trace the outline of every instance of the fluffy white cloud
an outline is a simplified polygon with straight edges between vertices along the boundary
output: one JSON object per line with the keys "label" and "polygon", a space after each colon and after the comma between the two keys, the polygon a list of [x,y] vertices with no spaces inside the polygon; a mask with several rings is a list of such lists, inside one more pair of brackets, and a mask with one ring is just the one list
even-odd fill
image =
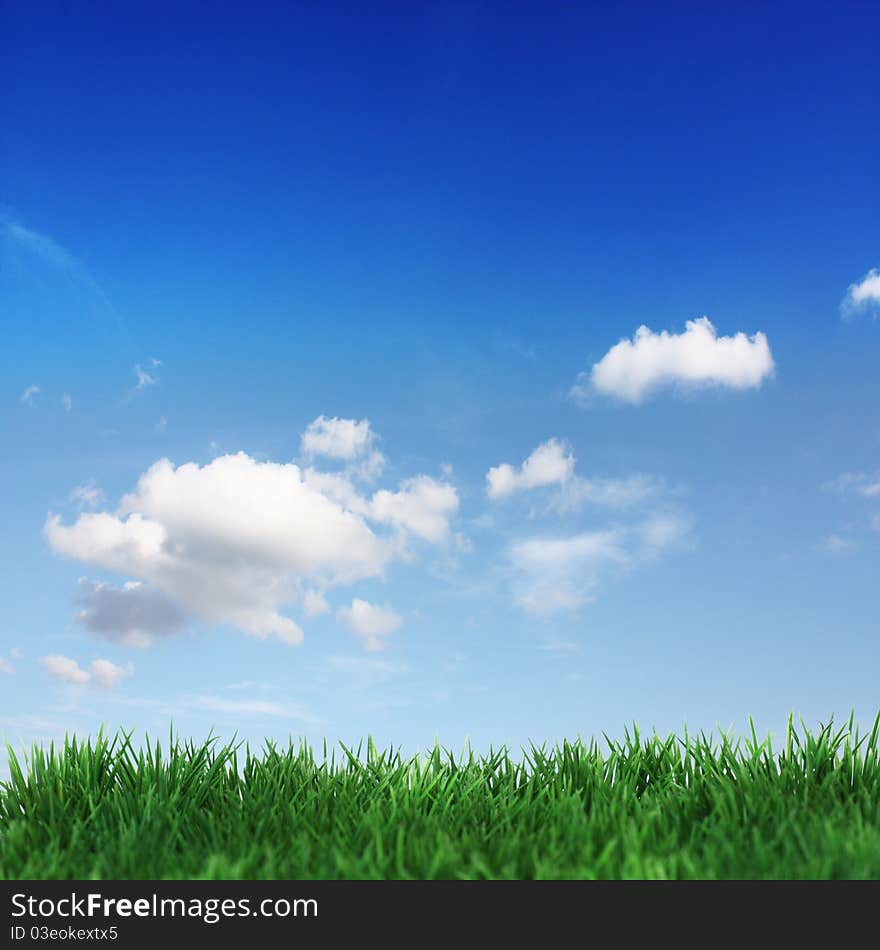
{"label": "fluffy white cloud", "polygon": [[733,336],[719,336],[707,317],[687,321],[685,333],[673,335],[666,330],[656,334],[646,326],[639,327],[632,340],[624,339],[610,349],[588,374],[581,374],[570,394],[579,401],[586,401],[592,393],[610,395],[631,403],[639,403],[655,389],[675,384],[724,386],[736,389],[757,388],[773,372],[774,362],[766,336],[760,331],[749,337],[741,331]]}
{"label": "fluffy white cloud", "polygon": [[306,457],[324,456],[352,464],[351,472],[369,482],[381,475],[386,461],[382,453],[374,448],[375,436],[367,419],[357,420],[334,417],[330,419],[322,415],[308,425],[301,438],[301,451]]}
{"label": "fluffy white cloud", "polygon": [[114,687],[123,679],[133,675],[133,666],[130,662],[124,667],[120,667],[105,659],[98,659],[91,661],[91,681],[98,687],[102,689],[109,689]]}
{"label": "fluffy white cloud", "polygon": [[396,492],[381,490],[373,494],[369,508],[369,517],[377,522],[390,525],[404,532],[409,532],[430,542],[439,542],[445,539],[449,532],[449,519],[457,511],[459,503],[457,492],[454,486],[425,475],[420,475],[402,482]]}
{"label": "fluffy white cloud", "polygon": [[368,419],[358,421],[336,417],[328,418],[322,415],[309,424],[301,438],[301,449],[305,455],[322,455],[337,459],[350,461],[366,453],[371,446],[374,437]]}
{"label": "fluffy white cloud", "polygon": [[81,668],[76,660],[60,655],[50,655],[42,658],[43,665],[52,676],[69,683],[81,685],[91,683],[102,689],[108,689],[114,687],[123,679],[133,674],[133,667],[131,663],[122,668],[105,659],[92,660],[90,672]]}
{"label": "fluffy white cloud", "polygon": [[575,460],[567,443],[555,438],[551,438],[537,447],[518,468],[506,463],[489,469],[487,476],[487,494],[490,499],[495,500],[503,499],[517,492],[537,487],[557,484],[563,486],[574,474]]}
{"label": "fluffy white cloud", "polygon": [[12,665],[7,661],[3,658],[0,658],[0,673],[9,674],[14,673],[14,669]]}
{"label": "fluffy white cloud", "polygon": [[148,647],[155,636],[174,634],[183,628],[191,617],[176,602],[161,591],[137,581],[126,583],[120,588],[79,578],[77,602],[81,608],[75,616],[76,621],[85,628],[122,644],[133,647]]}
{"label": "fluffy white cloud", "polygon": [[545,615],[564,610],[574,610],[591,601],[604,569],[615,566],[626,567],[655,558],[664,550],[682,541],[690,530],[689,520],[678,514],[671,513],[657,515],[633,525],[600,531],[591,531],[565,537],[539,537],[518,542],[510,548],[509,557],[512,568],[511,587],[515,604],[527,613]]}
{"label": "fluffy white cloud", "polygon": [[408,532],[430,542],[442,542],[449,533],[449,520],[458,511],[459,499],[454,486],[425,475],[421,475],[401,482],[396,492],[381,488],[369,498],[362,496],[347,475],[320,472],[310,468],[303,473],[306,484],[353,512],[375,523],[391,526],[404,534]]}
{"label": "fluffy white cloud", "polygon": [[[300,595],[307,616],[329,609],[320,593],[334,587],[384,575],[391,560],[406,555],[406,540],[411,536],[439,542],[449,534],[448,521],[459,505],[455,487],[422,476],[403,482],[399,491],[377,491],[371,499],[361,496],[346,477],[301,470],[298,465],[261,462],[243,454],[220,456],[204,466],[188,463],[177,467],[163,458],[140,477],[136,491],[124,497],[116,512],[82,512],[73,524],[64,524],[58,515],[50,514],[43,529],[55,552],[138,580],[121,588],[81,582],[79,621],[90,629],[131,645],[145,645],[153,636],[178,630],[188,617],[232,625],[249,634],[298,643],[303,631],[282,610]],[[378,533],[381,526],[393,527],[392,532]]]}
{"label": "fluffy white cloud", "polygon": [[403,621],[402,617],[387,606],[375,605],[355,597],[349,607],[340,608],[337,615],[355,635],[362,637],[366,650],[375,651],[383,649],[385,645],[385,639],[400,627]]}
{"label": "fluffy white cloud", "polygon": [[492,500],[503,500],[518,492],[545,486],[559,486],[560,490],[550,504],[550,509],[559,512],[568,512],[585,503],[621,508],[634,506],[659,493],[663,487],[658,478],[637,474],[618,479],[608,478],[585,478],[575,474],[576,460],[569,444],[563,440],[552,438],[537,447],[518,469],[507,463],[489,469],[486,477],[488,497]]}
{"label": "fluffy white cloud", "polygon": [[51,675],[68,683],[83,684],[89,682],[90,678],[89,672],[80,668],[76,660],[60,655],[50,655],[42,658],[43,665]]}
{"label": "fluffy white cloud", "polygon": [[101,689],[109,689],[114,687],[125,678],[133,675],[134,669],[131,663],[122,668],[108,660],[99,658],[92,661],[90,671],[81,668],[75,659],[56,654],[43,657],[42,662],[47,671],[54,677],[68,683],[82,685],[90,683]]}
{"label": "fluffy white cloud", "polygon": [[875,316],[880,312],[880,269],[870,269],[861,280],[850,285],[841,305],[842,315],[846,318],[860,313],[873,311]]}

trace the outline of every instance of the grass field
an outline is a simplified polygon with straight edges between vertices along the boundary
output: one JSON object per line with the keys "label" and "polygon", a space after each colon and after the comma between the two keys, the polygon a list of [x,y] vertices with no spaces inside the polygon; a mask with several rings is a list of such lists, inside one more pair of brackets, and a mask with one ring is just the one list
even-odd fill
{"label": "grass field", "polygon": [[878,753],[879,716],[868,735],[829,725],[814,732],[790,727],[785,746],[777,752],[753,735],[748,739],[641,736],[632,729],[623,742],[567,742],[553,749],[531,748],[517,760],[507,753],[453,756],[438,748],[412,759],[366,747],[314,755],[307,747],[267,745],[257,753],[235,745],[154,742],[137,749],[127,734],[81,742],[70,738],[62,748],[34,749],[21,761],[10,752],[11,778],[0,787],[0,875],[12,878],[880,878],[880,759]]}

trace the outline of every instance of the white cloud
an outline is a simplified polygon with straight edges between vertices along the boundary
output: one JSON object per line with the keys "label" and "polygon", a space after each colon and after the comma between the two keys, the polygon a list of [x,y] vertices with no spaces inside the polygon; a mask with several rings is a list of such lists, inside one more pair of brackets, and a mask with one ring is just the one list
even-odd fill
{"label": "white cloud", "polygon": [[852,490],[864,497],[871,498],[880,497],[880,471],[871,473],[859,472],[850,472],[840,475],[834,484],[842,491]]}
{"label": "white cloud", "polygon": [[658,494],[663,488],[662,483],[654,477],[638,474],[620,478],[584,478],[575,474],[576,461],[570,445],[564,440],[552,438],[537,447],[518,469],[506,463],[489,469],[486,477],[488,497],[492,500],[503,500],[518,492],[545,486],[558,486],[560,490],[548,507],[558,512],[568,512],[585,503],[621,508],[636,505]]}
{"label": "white cloud", "polygon": [[328,657],[327,662],[333,669],[366,678],[374,679],[385,678],[401,674],[407,672],[407,666],[374,657],[344,655],[336,654]]}
{"label": "white cloud", "polygon": [[474,552],[474,546],[472,540],[467,536],[460,532],[456,532],[453,537],[453,542],[456,550],[463,554],[469,554]]}
{"label": "white cloud", "polygon": [[822,540],[821,545],[825,550],[833,554],[840,554],[850,550],[853,546],[853,542],[845,538],[838,534],[832,534],[827,536]]}
{"label": "white cloud", "polygon": [[74,488],[69,495],[69,500],[75,503],[81,508],[85,507],[94,508],[105,501],[105,497],[103,493],[95,484],[93,480],[91,480]]}
{"label": "white cloud", "polygon": [[880,269],[875,268],[870,270],[861,280],[850,285],[841,304],[841,313],[845,319],[861,313],[873,313],[875,319],[880,312]]}
{"label": "white cloud", "polygon": [[663,513],[653,515],[635,527],[635,533],[640,543],[639,553],[644,559],[653,559],[670,547],[678,544],[686,538],[691,529],[691,519],[679,513]]}
{"label": "white cloud", "polygon": [[609,563],[624,564],[629,558],[623,546],[623,532],[615,530],[588,532],[565,538],[534,538],[514,544],[510,551],[510,559],[514,570],[513,591],[515,604],[528,613],[547,614],[564,609],[575,609],[588,602],[598,581],[599,568]]}
{"label": "white cloud", "polygon": [[581,650],[580,644],[574,641],[556,640],[549,640],[540,645],[541,650],[559,655],[569,655],[579,653]]}
{"label": "white cloud", "polygon": [[423,475],[401,481],[396,492],[381,488],[369,498],[362,496],[349,477],[343,474],[320,472],[310,468],[303,473],[306,484],[350,510],[376,523],[391,526],[404,533],[408,532],[430,542],[444,541],[449,533],[449,520],[458,511],[459,501],[455,486]]}
{"label": "white cloud", "polygon": [[72,397],[66,393],[62,395],[61,400],[62,406],[65,412],[69,414],[72,409]]}
{"label": "white cloud", "polygon": [[257,699],[243,700],[227,700],[222,698],[210,696],[199,696],[190,701],[186,705],[191,708],[235,716],[248,715],[308,721],[314,721],[314,717],[298,707],[286,705],[275,702]]}
{"label": "white cloud", "polygon": [[100,309],[110,316],[117,327],[121,328],[123,323],[109,299],[81,262],[50,236],[33,231],[0,212],[0,257],[8,256],[19,264],[40,261],[63,279],[65,288],[76,291],[92,304],[97,303]]}
{"label": "white cloud", "polygon": [[359,421],[337,417],[329,418],[321,415],[310,423],[301,437],[301,449],[304,454],[311,456],[321,455],[343,460],[350,461],[363,455],[371,448],[374,439],[369,420],[363,419]]}
{"label": "white cloud", "polygon": [[183,628],[191,618],[177,602],[161,591],[140,582],[128,582],[118,588],[84,578],[79,578],[77,601],[80,609],[75,616],[75,621],[88,630],[124,645],[141,648],[151,645],[155,636],[174,634]]}
{"label": "white cloud", "polygon": [[80,668],[76,660],[60,655],[50,655],[42,658],[42,663],[51,675],[68,683],[83,684],[88,683],[90,679],[90,673]]}
{"label": "white cloud", "polygon": [[120,667],[105,659],[96,659],[91,662],[91,672],[82,669],[75,660],[61,655],[50,655],[42,658],[43,665],[51,675],[68,683],[80,685],[91,683],[101,689],[109,689],[115,687],[122,679],[133,675],[133,667],[130,662],[126,667]]}
{"label": "white cloud", "polygon": [[574,474],[575,460],[567,443],[553,437],[537,447],[521,465],[518,469],[507,463],[489,469],[487,476],[487,494],[490,499],[495,500],[503,499],[517,492],[537,487],[557,484],[563,486]]}
{"label": "white cloud", "polygon": [[154,426],[154,432],[159,435],[163,435],[167,430],[167,426],[168,424],[166,416],[162,416]]}
{"label": "white cloud", "polygon": [[125,678],[133,675],[134,667],[130,662],[124,667],[120,667],[105,659],[94,659],[91,664],[91,681],[98,687],[102,689],[109,689],[114,687]]}
{"label": "white cloud", "polygon": [[321,415],[310,423],[301,437],[301,452],[307,457],[323,456],[348,463],[348,474],[371,483],[381,475],[386,463],[384,455],[374,447],[376,436],[371,428],[369,420],[363,419],[359,421],[335,417],[329,418]]}
{"label": "white cloud", "polygon": [[869,527],[874,531],[880,532],[880,513],[879,513],[872,516],[869,522]]}
{"label": "white cloud", "polygon": [[634,525],[586,532],[564,537],[538,537],[515,543],[508,552],[512,570],[511,587],[515,604],[527,613],[545,615],[564,610],[575,610],[591,601],[605,569],[611,567],[625,567],[654,559],[667,549],[683,541],[690,530],[690,521],[681,514],[668,513],[655,515]]}
{"label": "white cloud", "polygon": [[380,651],[385,645],[385,639],[401,626],[403,618],[388,606],[378,606],[358,598],[354,598],[350,607],[341,607],[336,614],[354,634],[362,638],[366,649],[370,651]]}
{"label": "white cloud", "polygon": [[565,485],[552,507],[561,512],[565,512],[578,508],[583,502],[613,508],[628,508],[640,504],[664,491],[663,481],[651,476],[639,474],[619,478],[594,478],[586,479],[575,475]]}
{"label": "white cloud", "polygon": [[38,385],[32,384],[25,388],[20,397],[20,402],[27,405],[34,405],[34,398],[41,392],[41,388]]}
{"label": "white cloud", "polygon": [[330,610],[330,606],[325,596],[321,592],[314,590],[307,590],[303,595],[302,601],[304,614],[309,618],[328,613]]}
{"label": "white cloud", "polygon": [[685,333],[654,332],[644,325],[638,328],[632,340],[624,339],[610,349],[588,374],[582,374],[570,392],[577,401],[587,401],[592,393],[610,395],[631,403],[639,403],[656,389],[676,384],[695,386],[717,385],[737,389],[757,388],[773,372],[774,362],[765,334],[759,331],[750,337],[741,332],[731,336],[719,336],[707,317],[687,321]]}
{"label": "white cloud", "polygon": [[149,373],[142,368],[141,364],[136,364],[134,368],[134,372],[136,376],[136,384],[132,391],[135,394],[142,392],[146,389],[157,384],[158,380],[155,376]]}
{"label": "white cloud", "polygon": [[[449,532],[448,520],[459,504],[455,488],[422,476],[402,482],[399,492],[379,491],[370,499],[360,496],[346,477],[301,470],[298,465],[261,462],[242,453],[220,457],[203,466],[189,463],[176,467],[165,458],[154,464],[139,480],[136,490],[123,498],[117,512],[84,512],[69,526],[50,513],[43,531],[55,552],[140,581],[118,589],[86,582],[79,592],[85,606],[78,619],[89,628],[125,642],[143,645],[155,634],[173,632],[186,617],[227,624],[260,638],[275,636],[288,643],[299,643],[303,635],[299,626],[281,611],[303,591],[313,591],[302,602],[307,614],[322,606],[315,593],[364,579],[382,577],[391,561],[408,555],[405,541],[412,535],[431,541],[444,540]],[[378,533],[380,526],[393,527],[393,532]]]}
{"label": "white cloud", "polygon": [[[11,674],[15,673],[13,665],[0,656],[0,673]],[[22,659],[23,655],[21,650],[15,647],[14,647],[9,650],[9,655],[12,660],[18,660]]]}
{"label": "white cloud", "polygon": [[456,489],[450,484],[438,481],[426,474],[402,481],[398,491],[379,490],[372,496],[369,509],[369,517],[378,522],[391,525],[400,530],[410,532],[430,542],[439,542],[445,539],[449,531],[449,519],[457,511],[459,503]]}

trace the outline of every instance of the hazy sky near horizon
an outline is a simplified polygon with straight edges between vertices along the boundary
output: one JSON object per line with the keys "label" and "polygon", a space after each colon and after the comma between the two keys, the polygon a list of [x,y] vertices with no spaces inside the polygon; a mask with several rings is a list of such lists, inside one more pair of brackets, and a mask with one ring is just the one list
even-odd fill
{"label": "hazy sky near horizon", "polygon": [[571,7],[483,4],[344,5],[76,5],[8,3],[0,14],[0,270],[3,575],[0,603],[0,732],[15,744],[120,726],[162,734],[298,737],[404,745],[520,743],[621,732],[627,722],[667,730],[782,726],[790,711],[812,723],[853,712],[866,722],[880,709],[880,372],[879,11],[874,4]]}

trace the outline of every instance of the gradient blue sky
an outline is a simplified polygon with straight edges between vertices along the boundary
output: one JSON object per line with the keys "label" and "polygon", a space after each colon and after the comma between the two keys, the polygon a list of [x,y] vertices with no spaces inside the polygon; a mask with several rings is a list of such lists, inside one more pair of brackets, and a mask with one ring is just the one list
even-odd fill
{"label": "gradient blue sky", "polygon": [[[416,750],[437,738],[453,747],[619,733],[628,721],[665,730],[744,726],[750,713],[763,731],[778,731],[791,710],[811,723],[853,711],[865,722],[880,708],[880,473],[880,245],[878,9],[873,3],[692,5],[322,4],[87,4],[7,2],[0,17],[0,319],[2,323],[2,589],[0,601],[0,731],[16,744],[120,725],[164,734],[171,719],[182,733],[376,740]],[[165,483],[173,525],[144,513],[181,563],[159,574],[125,548],[95,555],[95,513],[124,528],[121,499],[158,460],[197,464],[192,497]],[[305,632],[300,645],[248,632],[234,590],[258,561],[275,594],[271,605]],[[360,454],[347,460],[305,452],[300,437],[317,417],[370,421]],[[342,504],[314,491],[293,516],[273,507],[308,467],[342,474],[354,500]],[[333,535],[339,518],[384,551],[346,580],[338,566],[355,549]],[[373,641],[342,611],[356,599],[386,610]],[[644,324],[665,355],[623,348],[616,368],[602,358]],[[320,578],[291,565],[287,543],[301,554],[334,545]],[[277,591],[321,590],[330,610],[311,618]],[[705,315],[716,329],[691,351],[685,325]],[[506,462],[509,494],[490,498],[486,473]],[[374,450],[387,461],[371,483],[359,469]],[[518,466],[553,438],[531,480]],[[281,463],[279,496],[264,488],[270,463]],[[44,530],[57,515],[67,543]],[[774,369],[759,360],[764,333]]]}

